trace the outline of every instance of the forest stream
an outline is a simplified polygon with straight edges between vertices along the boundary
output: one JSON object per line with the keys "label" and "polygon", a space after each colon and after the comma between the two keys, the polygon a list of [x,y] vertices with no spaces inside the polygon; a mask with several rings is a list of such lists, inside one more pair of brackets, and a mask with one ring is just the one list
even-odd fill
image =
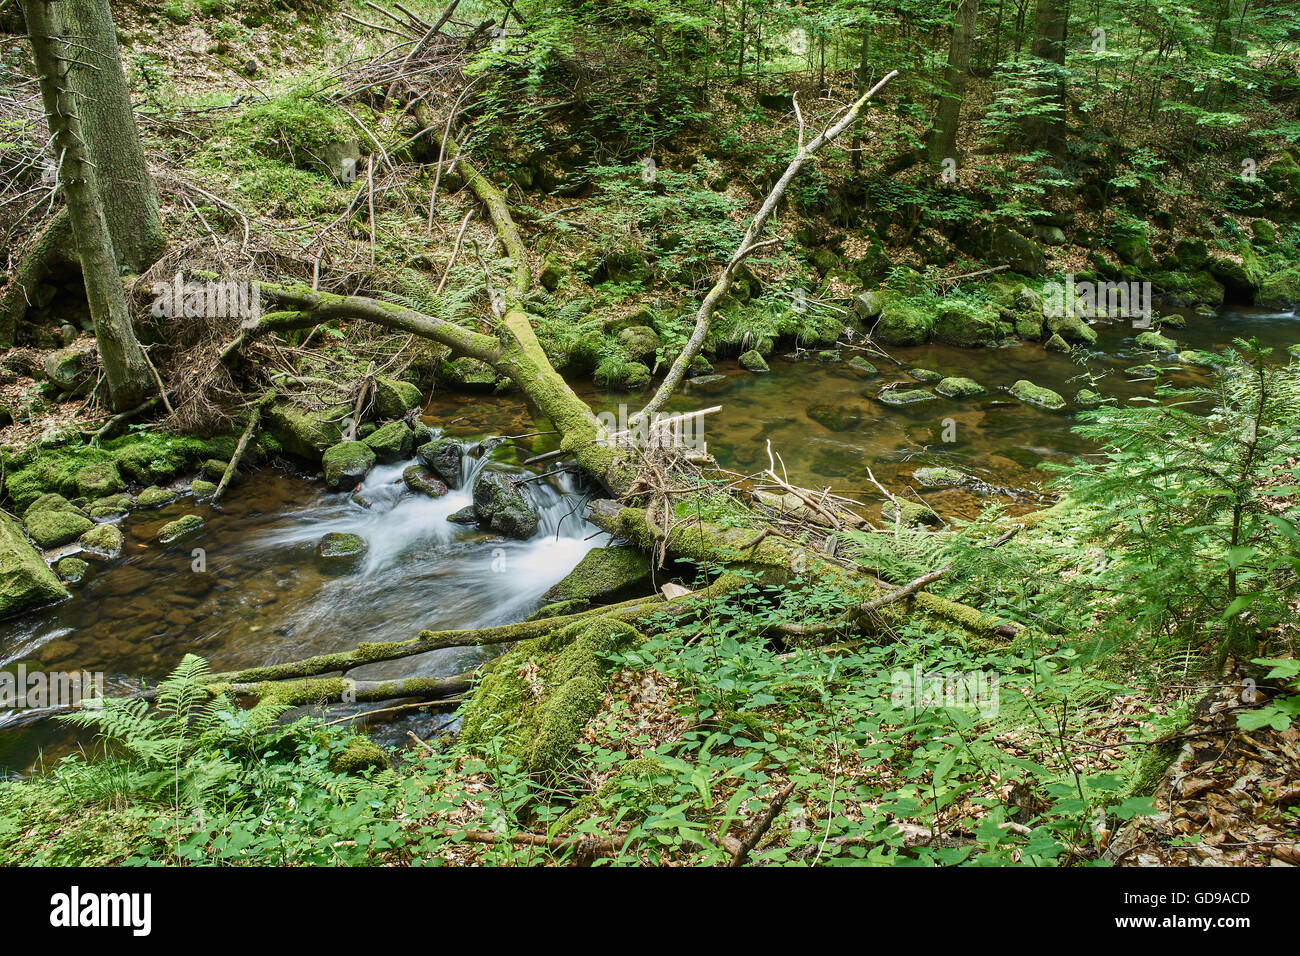
{"label": "forest stream", "polygon": [[[425,424],[466,443],[461,486],[433,500],[407,491],[400,476],[411,460],[376,467],[355,491],[327,492],[321,482],[268,465],[248,473],[216,509],[204,506],[205,532],[165,550],[149,546],[161,526],[194,507],[184,499],[156,511],[135,511],[120,522],[127,539],[120,562],[94,563],[78,594],[63,603],[5,624],[0,664],[37,661],[47,669],[105,671],[108,693],[123,693],[162,676],[186,653],[200,654],[218,671],[271,663],[354,647],[358,642],[414,636],[418,631],[504,624],[526,618],[587,551],[609,539],[582,518],[584,498],[567,472],[530,483],[543,520],[531,541],[512,541],[446,520],[471,502],[468,489],[485,466],[523,472],[523,461],[551,448],[519,396],[495,397],[489,402],[438,394],[422,413]],[[689,383],[668,407],[670,412],[722,405],[704,429],[709,450],[723,467],[747,473],[767,467],[767,440],[780,455],[791,480],[812,488],[827,488],[878,509],[882,498],[865,477],[868,466],[887,487],[904,488],[913,470],[926,464],[956,467],[985,485],[981,494],[962,487],[922,493],[940,515],[970,518],[997,499],[1014,507],[1037,501],[1047,477],[1037,466],[1089,452],[1088,442],[1070,432],[1082,373],[1105,374],[1101,390],[1121,402],[1153,394],[1154,379],[1131,370],[1153,362],[1152,352],[1137,349],[1128,323],[1101,323],[1085,369],[1067,355],[1024,343],[973,352],[937,344],[889,350],[893,360],[869,354],[880,374],[868,375],[848,363],[854,351],[779,353],[770,358],[771,373],[754,374],[726,361],[703,383]],[[1296,314],[1225,309],[1216,320],[1191,314],[1176,336],[1184,348],[1210,351],[1227,347],[1238,337],[1254,337],[1281,356],[1296,339]],[[0,714],[0,767],[13,774],[64,750],[73,737],[38,712]],[[985,394],[893,408],[874,398],[891,382],[916,384],[908,372],[917,368],[976,380]],[[493,655],[492,648],[455,648],[351,671],[355,679],[458,674]],[[328,532],[358,533],[370,546],[361,564],[344,574],[324,569],[313,559],[316,543]],[[1025,378],[1067,396],[1068,409],[1057,413],[1023,404],[1005,390]],[[1154,361],[1168,383],[1186,385],[1208,382],[1209,371],[1163,356]],[[437,714],[399,719],[371,731],[380,742],[399,743],[407,730],[443,722]],[[616,412],[629,396],[598,391],[588,384],[578,391],[597,411]],[[954,424],[956,441],[943,442],[945,425]],[[202,548],[203,572],[195,571],[196,548]]]}

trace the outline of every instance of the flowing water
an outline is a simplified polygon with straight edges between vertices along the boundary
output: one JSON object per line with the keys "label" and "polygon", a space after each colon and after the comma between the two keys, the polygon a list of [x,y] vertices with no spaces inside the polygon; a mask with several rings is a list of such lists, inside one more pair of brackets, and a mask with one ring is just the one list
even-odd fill
{"label": "flowing water", "polygon": [[[255,470],[230,489],[218,510],[184,501],[157,511],[133,513],[120,523],[127,540],[120,561],[95,563],[74,597],[53,608],[0,624],[0,665],[29,662],[28,669],[104,671],[109,694],[167,674],[186,652],[201,654],[219,671],[350,648],[361,641],[405,639],[426,628],[470,627],[522,620],[541,603],[541,595],[605,538],[581,518],[583,499],[564,474],[529,483],[544,520],[532,541],[512,541],[448,522],[447,516],[471,503],[468,490],[481,467],[520,469],[523,459],[555,446],[547,436],[488,443],[485,435],[526,436],[545,429],[515,395],[483,399],[439,395],[425,411],[425,422],[468,441],[461,488],[436,501],[407,491],[400,477],[406,462],[376,467],[357,494],[325,492],[321,482],[270,468]],[[794,483],[831,489],[872,506],[880,501],[865,472],[896,489],[905,488],[914,467],[951,464],[1008,493],[1002,499],[1028,508],[1045,478],[1036,465],[1089,452],[1088,444],[1070,432],[1074,393],[1089,384],[1072,358],[1025,342],[998,349],[968,350],[932,345],[890,351],[895,362],[870,354],[881,374],[869,377],[843,362],[824,362],[809,353],[773,357],[771,373],[755,375],[720,361],[715,381],[687,385],[668,408],[680,411],[721,404],[721,411],[707,418],[703,438],[723,466],[746,472],[767,467],[769,440]],[[1295,315],[1227,310],[1217,318],[1188,317],[1188,328],[1169,331],[1183,348],[1218,349],[1240,336],[1255,336],[1280,350],[1300,339]],[[1122,401],[1153,394],[1153,381],[1125,371],[1152,359],[1133,345],[1134,328],[1116,323],[1095,326],[1100,338],[1085,369],[1103,377],[1095,388]],[[974,379],[987,389],[980,397],[891,408],[875,398],[887,383],[911,381],[906,370],[917,367]],[[28,713],[0,714],[0,771],[20,771],[32,765],[41,747],[66,747],[68,736]],[[353,671],[357,679],[413,674],[445,675],[463,671],[490,651],[451,649]],[[314,556],[316,542],[331,530],[360,534],[370,546],[361,566],[341,575],[320,569]],[[1051,412],[1024,405],[1004,392],[1021,377],[1055,390],[1071,403],[1065,412]],[[205,516],[203,532],[168,549],[151,540],[164,523],[193,510]],[[928,502],[946,515],[972,516],[990,500],[959,489],[924,494]],[[588,386],[579,393],[604,412],[646,397],[597,392]],[[1184,384],[1208,380],[1208,371],[1168,362],[1166,380]],[[206,571],[194,571],[194,548],[202,548]],[[388,734],[400,737],[407,725],[399,722]]]}

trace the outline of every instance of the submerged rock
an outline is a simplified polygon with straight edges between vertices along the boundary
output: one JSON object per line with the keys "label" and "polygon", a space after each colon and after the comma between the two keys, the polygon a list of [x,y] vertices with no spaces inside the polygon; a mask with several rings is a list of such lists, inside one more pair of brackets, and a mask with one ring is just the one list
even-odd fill
{"label": "submerged rock", "polygon": [[173,543],[198,531],[203,527],[204,522],[201,516],[194,514],[187,514],[176,520],[164,525],[158,534],[158,540],[165,545]]}
{"label": "submerged rock", "polygon": [[11,616],[32,607],[54,601],[66,596],[68,592],[25,537],[16,521],[0,511],[0,570],[0,618]]}
{"label": "submerged rock", "polygon": [[351,441],[337,444],[327,450],[322,457],[326,484],[330,490],[342,490],[351,488],[362,481],[375,463],[376,457],[375,452],[363,442]]}
{"label": "submerged rock", "polygon": [[472,491],[475,511],[480,522],[495,531],[506,536],[523,540],[530,538],[536,533],[540,519],[527,485],[515,482],[506,474],[499,472],[484,472],[477,478]]}
{"label": "submerged rock", "polygon": [[1019,380],[1010,389],[1011,394],[1024,403],[1050,410],[1059,410],[1064,408],[1066,404],[1064,398],[1054,391],[1034,384],[1026,380]]}
{"label": "submerged rock", "polygon": [[864,373],[868,375],[875,375],[879,374],[878,369],[870,362],[862,356],[854,356],[847,361],[846,365]]}
{"label": "submerged rock", "polygon": [[368,551],[368,544],[360,535],[338,532],[331,532],[324,535],[316,544],[316,554],[319,561],[324,567],[334,570],[346,569],[356,565]]}
{"label": "submerged rock", "polygon": [[425,466],[418,464],[412,464],[403,471],[403,480],[408,488],[415,492],[423,494],[431,498],[438,498],[450,493],[447,485],[432,474]]}
{"label": "submerged rock", "polygon": [[935,387],[936,393],[949,398],[962,398],[974,396],[984,393],[985,389],[972,379],[961,377],[948,377],[942,379]]}
{"label": "submerged rock", "polygon": [[119,556],[123,547],[124,537],[122,532],[117,526],[109,524],[101,524],[81,535],[79,539],[80,546],[86,551],[104,558],[113,559]]}
{"label": "submerged rock", "polygon": [[927,401],[935,400],[935,396],[929,392],[922,389],[888,389],[878,394],[877,399],[882,403],[893,406],[900,406],[920,403]]}
{"label": "submerged rock", "polygon": [[939,466],[941,467],[925,467],[914,470],[913,478],[919,485],[925,488],[945,488],[961,486],[975,480],[955,469]]}
{"label": "submerged rock", "polygon": [[451,488],[459,487],[461,479],[461,464],[463,449],[459,442],[446,437],[436,439],[421,445],[417,452],[419,459],[426,465]]}
{"label": "submerged rock", "polygon": [[1075,396],[1075,401],[1080,407],[1087,408],[1096,407],[1103,403],[1103,398],[1098,392],[1088,389],[1080,389]]}
{"label": "submerged rock", "polygon": [[609,599],[623,592],[649,582],[651,575],[650,557],[638,549],[618,546],[591,549],[567,576],[542,596],[547,603]]}
{"label": "submerged rock", "polygon": [[863,417],[862,410],[854,406],[822,404],[809,407],[806,411],[807,416],[832,432],[846,431],[861,423]]}

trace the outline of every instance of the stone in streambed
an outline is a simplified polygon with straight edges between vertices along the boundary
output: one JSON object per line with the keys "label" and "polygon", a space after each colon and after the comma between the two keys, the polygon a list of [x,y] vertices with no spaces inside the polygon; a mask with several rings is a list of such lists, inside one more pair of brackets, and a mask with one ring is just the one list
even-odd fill
{"label": "stone in streambed", "polygon": [[178,496],[176,492],[170,489],[157,486],[151,486],[141,491],[137,498],[137,505],[142,508],[159,508],[175,502]]}
{"label": "stone in streambed", "polygon": [[464,450],[458,441],[444,437],[435,439],[420,446],[417,452],[418,458],[451,488],[459,488],[461,473],[461,461]]}
{"label": "stone in streambed", "polygon": [[567,576],[543,595],[543,600],[551,603],[581,600],[586,601],[611,600],[650,581],[651,567],[649,557],[638,549],[618,546],[591,549]]}
{"label": "stone in streambed", "polygon": [[876,396],[879,401],[885,404],[893,406],[902,406],[935,400],[935,396],[929,392],[922,389],[887,389]]}
{"label": "stone in streambed", "polygon": [[0,511],[0,572],[0,618],[11,616],[32,607],[50,602],[67,596],[67,591],[26,538],[17,522]]}
{"label": "stone in streambed", "polygon": [[418,464],[412,464],[403,471],[403,480],[408,488],[415,492],[426,495],[431,498],[439,498],[450,492],[447,485],[436,477],[425,466]]}
{"label": "stone in streambed", "polygon": [[79,495],[88,499],[100,498],[125,491],[125,484],[114,461],[102,461],[85,466],[77,472],[74,479]]}
{"label": "stone in streambed", "polygon": [[165,545],[171,544],[200,530],[203,526],[204,522],[201,516],[194,514],[188,514],[163,526],[158,533],[158,541]]}
{"label": "stone in streambed", "polygon": [[471,505],[457,511],[448,516],[447,520],[452,523],[460,525],[477,525],[479,521],[478,515],[474,507]]}
{"label": "stone in streambed", "polygon": [[331,532],[324,535],[318,542],[316,548],[316,555],[320,564],[329,570],[345,570],[355,566],[368,551],[368,544],[361,536],[349,533]]}
{"label": "stone in streambed", "polygon": [[1065,407],[1066,403],[1063,397],[1051,390],[1034,384],[1026,380],[1018,380],[1010,390],[1011,394],[1022,402],[1049,410],[1059,410]]}
{"label": "stone in streambed", "polygon": [[944,397],[953,398],[964,398],[981,394],[986,390],[976,382],[971,379],[963,377],[948,377],[942,379],[935,387],[936,392]]}
{"label": "stone in streambed", "polygon": [[376,457],[375,452],[363,442],[351,441],[338,443],[325,451],[322,460],[327,488],[331,490],[344,490],[352,488],[363,480],[375,463]]}
{"label": "stone in streambed", "polygon": [[364,439],[363,443],[373,451],[377,460],[382,463],[391,463],[409,457],[414,437],[410,428],[402,421],[393,421],[379,428]]}
{"label": "stone in streambed", "polygon": [[846,365],[864,373],[868,375],[874,375],[879,374],[877,367],[861,356],[854,356],[847,361]]}
{"label": "stone in streambed", "polygon": [[134,504],[134,499],[128,494],[122,493],[97,500],[91,504],[89,515],[92,519],[105,519],[125,516]]}
{"label": "stone in streambed", "polygon": [[912,477],[922,488],[944,488],[957,487],[972,481],[970,477],[954,469],[945,467],[925,467],[916,469]]}
{"label": "stone in streambed", "polygon": [[375,408],[378,415],[386,419],[401,419],[411,409],[419,407],[422,403],[422,393],[418,387],[408,382],[381,377],[375,379]]}
{"label": "stone in streambed", "polygon": [[101,524],[86,532],[80,536],[79,543],[82,549],[97,556],[109,559],[114,559],[120,555],[123,545],[124,537],[120,529],[110,524]]}
{"label": "stone in streambed", "polygon": [[67,584],[79,584],[83,579],[89,567],[88,562],[76,557],[69,556],[61,559],[56,565],[56,569],[61,580]]}
{"label": "stone in streambed", "polygon": [[908,374],[916,381],[925,384],[935,383],[943,380],[944,376],[937,372],[929,369],[917,367],[910,370]]}
{"label": "stone in streambed", "polygon": [[1178,351],[1177,343],[1172,339],[1155,331],[1147,331],[1139,334],[1135,339],[1137,346],[1143,349],[1164,353],[1173,353]]}
{"label": "stone in streambed", "polygon": [[740,355],[738,361],[741,367],[751,372],[759,373],[768,372],[770,369],[765,359],[757,350],[752,349],[745,352]]}
{"label": "stone in streambed", "polygon": [[475,482],[472,492],[474,507],[480,523],[503,535],[522,540],[530,538],[536,533],[539,523],[539,516],[527,486],[513,480],[506,474],[499,472],[483,472]]}
{"label": "stone in streambed", "polygon": [[806,411],[807,416],[832,432],[846,431],[861,423],[863,417],[861,409],[853,406],[825,404],[820,404],[809,407]]}

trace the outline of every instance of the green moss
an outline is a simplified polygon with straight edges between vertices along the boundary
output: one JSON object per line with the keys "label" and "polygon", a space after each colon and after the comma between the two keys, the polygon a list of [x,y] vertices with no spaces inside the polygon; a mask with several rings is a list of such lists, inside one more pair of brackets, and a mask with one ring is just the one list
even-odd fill
{"label": "green moss", "polygon": [[893,406],[907,405],[936,400],[934,395],[922,389],[886,389],[875,397],[882,403]]}
{"label": "green moss", "polygon": [[1038,386],[1026,380],[1018,380],[1010,390],[1012,395],[1025,403],[1050,410],[1059,410],[1065,407],[1065,400],[1057,393],[1044,387]]}
{"label": "green moss", "polygon": [[264,418],[269,432],[279,443],[286,453],[310,462],[318,462],[326,450],[341,441],[342,437],[339,421],[351,412],[350,406],[338,406],[322,410],[305,410],[288,402],[275,402],[266,410]]}
{"label": "green moss", "polygon": [[129,494],[122,493],[102,498],[94,502],[90,507],[89,516],[93,519],[100,519],[120,517],[128,513],[135,502]]}
{"label": "green moss", "polygon": [[120,555],[124,540],[123,534],[115,525],[107,524],[100,524],[82,534],[79,539],[79,543],[83,549],[107,557],[114,558]]}
{"label": "green moss", "polygon": [[388,756],[381,747],[367,737],[358,735],[349,739],[344,747],[330,756],[329,767],[333,772],[360,776],[369,771],[381,771],[390,767]]}
{"label": "green moss", "polygon": [[171,489],[154,486],[150,486],[139,493],[137,497],[137,505],[142,508],[157,508],[173,503],[177,498],[177,493]]}
{"label": "green moss", "polygon": [[942,379],[936,386],[935,390],[940,395],[951,398],[964,398],[981,394],[986,390],[976,382],[971,379],[963,377],[948,377]]}
{"label": "green moss", "polygon": [[354,441],[348,441],[334,445],[325,452],[322,458],[326,483],[331,490],[350,489],[363,480],[365,476],[375,464],[376,454],[366,443]]}
{"label": "green moss", "polygon": [[44,511],[62,511],[82,514],[83,510],[73,505],[64,497],[57,493],[52,492],[41,495],[24,510],[24,515],[31,515]]}
{"label": "green moss", "polygon": [[209,497],[215,492],[217,485],[210,481],[196,478],[192,482],[190,488],[191,494],[197,499],[201,499]]}
{"label": "green moss", "polygon": [[1155,331],[1145,331],[1136,336],[1135,342],[1140,348],[1165,353],[1178,352],[1178,346],[1175,341]]}
{"label": "green moss", "polygon": [[650,558],[638,548],[611,546],[591,549],[570,573],[543,596],[546,601],[590,601],[606,598],[649,581],[651,574]]}
{"label": "green moss", "polygon": [[847,361],[847,366],[855,369],[867,375],[872,376],[879,374],[878,369],[870,362],[861,356],[854,356]]}
{"label": "green moss", "polygon": [[158,534],[158,540],[164,545],[173,543],[200,530],[204,523],[203,518],[195,514],[187,514],[176,520],[164,525]]}
{"label": "green moss", "polygon": [[25,522],[28,534],[39,547],[46,549],[69,543],[93,527],[93,523],[87,518],[75,512],[69,511],[38,511],[27,515]]}
{"label": "green moss", "polygon": [[414,438],[413,431],[401,420],[387,423],[365,438],[362,442],[373,451],[377,460],[383,463],[389,463],[409,457]]}
{"label": "green moss", "polygon": [[35,606],[66,597],[67,591],[26,539],[16,521],[0,511],[0,618],[4,618]]}
{"label": "green moss", "polygon": [[522,642],[498,661],[478,687],[462,713],[461,741],[472,749],[481,750],[489,743],[518,759],[526,771],[537,772],[557,770],[570,753],[588,721],[599,711],[606,687],[607,654],[637,646],[644,638],[630,625],[605,617],[576,623],[543,638]]}
{"label": "green moss", "polygon": [[741,354],[738,360],[741,367],[749,371],[761,373],[769,371],[769,365],[761,354],[756,350],[751,349]]}
{"label": "green moss", "polygon": [[316,555],[321,564],[332,570],[341,570],[355,566],[368,551],[368,545],[364,538],[355,534],[339,532],[329,532],[320,539],[316,547]]}
{"label": "green moss", "polygon": [[61,559],[56,566],[60,579],[67,584],[80,584],[89,568],[88,562],[76,557],[69,556]]}
{"label": "green moss", "polygon": [[546,620],[558,617],[566,616],[586,610],[590,607],[590,602],[586,600],[576,599],[549,603],[540,608],[525,620],[529,621]]}
{"label": "green moss", "polygon": [[79,495],[89,500],[119,493],[126,487],[114,461],[101,461],[84,466],[76,472],[75,481]]}
{"label": "green moss", "polygon": [[933,336],[938,341],[960,347],[993,346],[1003,338],[1004,328],[996,311],[985,306],[960,302],[949,304],[934,323]]}
{"label": "green moss", "polygon": [[393,419],[400,419],[410,410],[420,406],[423,399],[420,389],[411,383],[378,376],[375,381],[375,409],[380,418]]}
{"label": "green moss", "polygon": [[914,480],[921,486],[927,488],[939,488],[960,486],[968,483],[972,480],[966,475],[955,469],[944,467],[925,467],[916,469],[913,475]]}

